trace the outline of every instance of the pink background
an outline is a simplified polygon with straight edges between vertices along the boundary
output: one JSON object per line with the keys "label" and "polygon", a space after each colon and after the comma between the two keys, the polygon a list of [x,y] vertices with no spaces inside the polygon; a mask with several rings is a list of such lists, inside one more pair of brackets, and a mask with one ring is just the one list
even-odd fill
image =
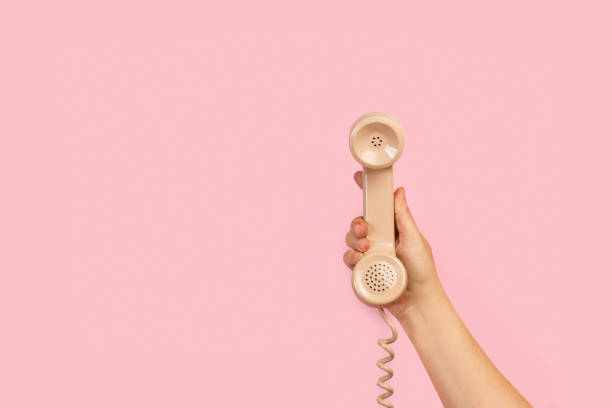
{"label": "pink background", "polygon": [[[538,407],[610,406],[611,282],[612,73],[610,8],[604,1],[432,2],[189,2],[181,1],[45,2],[17,1],[0,6],[0,401],[1,407],[370,407],[375,405],[379,337],[388,333],[375,311],[360,304],[350,289],[349,272],[341,262],[347,225],[361,210],[361,195],[351,179],[358,166],[348,152],[347,131],[354,118],[369,110],[387,111],[401,120],[406,132],[406,149],[396,168],[396,184],[406,186],[413,214],[434,248],[439,272],[450,297],[477,339],[506,376]],[[438,398],[405,335],[397,341],[393,401],[397,407],[440,407]]]}

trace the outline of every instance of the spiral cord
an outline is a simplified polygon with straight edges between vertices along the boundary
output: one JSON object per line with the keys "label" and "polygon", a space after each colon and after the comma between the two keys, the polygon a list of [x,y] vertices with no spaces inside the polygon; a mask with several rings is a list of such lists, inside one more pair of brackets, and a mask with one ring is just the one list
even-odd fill
{"label": "spiral cord", "polygon": [[395,353],[389,345],[397,340],[397,330],[392,322],[385,312],[383,308],[379,308],[379,313],[392,332],[392,337],[385,339],[379,339],[378,343],[388,354],[388,356],[384,357],[377,361],[377,365],[379,368],[387,373],[378,379],[377,383],[378,387],[382,388],[385,392],[379,395],[377,399],[378,404],[387,408],[393,408],[393,405],[385,400],[392,396],[394,392],[393,388],[389,385],[384,383],[393,377],[393,370],[384,364],[394,360]]}

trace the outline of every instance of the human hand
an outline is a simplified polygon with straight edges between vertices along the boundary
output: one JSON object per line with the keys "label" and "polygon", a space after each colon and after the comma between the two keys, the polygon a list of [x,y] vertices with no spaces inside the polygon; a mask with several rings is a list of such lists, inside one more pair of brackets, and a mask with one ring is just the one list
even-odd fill
{"label": "human hand", "polygon": [[[398,319],[412,305],[431,287],[436,287],[439,282],[436,272],[431,248],[428,242],[418,229],[408,207],[405,196],[405,190],[401,187],[395,191],[394,196],[396,239],[396,255],[403,264],[407,272],[408,282],[407,290],[394,302],[388,306],[389,311]],[[369,248],[370,244],[367,238],[368,223],[360,216],[353,219],[349,231],[346,235],[346,243],[350,248],[344,255],[344,262],[351,270]],[[354,176],[355,180],[359,187],[363,189],[363,171],[357,171]]]}
{"label": "human hand", "polygon": [[[418,229],[407,205],[404,188],[399,187],[394,194],[394,205],[396,236],[396,254],[406,269],[408,281],[406,291],[394,302],[386,307],[400,323],[414,346],[429,375],[444,407],[466,406],[473,407],[486,407],[495,406],[531,408],[530,404],[499,371],[482,350],[461,320],[444,291],[436,273],[431,247]],[[355,217],[346,236],[346,242],[350,249],[344,253],[344,261],[351,270],[371,246],[367,238],[368,224],[362,217]],[[355,174],[355,181],[362,188],[362,174],[361,170]]]}

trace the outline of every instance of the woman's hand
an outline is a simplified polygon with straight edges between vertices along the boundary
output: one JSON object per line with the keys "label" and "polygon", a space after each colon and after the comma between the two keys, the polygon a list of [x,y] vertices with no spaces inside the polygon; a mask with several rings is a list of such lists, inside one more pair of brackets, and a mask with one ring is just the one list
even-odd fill
{"label": "woman's hand", "polygon": [[[397,319],[430,287],[437,286],[438,281],[431,248],[424,236],[419,231],[407,205],[404,188],[400,187],[394,192],[396,237],[396,254],[405,267],[408,278],[408,286],[406,292],[396,301],[387,308]],[[346,242],[350,249],[344,253],[344,262],[351,270],[369,248],[370,244],[367,238],[368,223],[360,216],[353,219],[349,231],[346,235]],[[356,183],[362,188],[363,171],[357,171],[354,176]]]}
{"label": "woman's hand", "polygon": [[[473,338],[461,320],[444,291],[436,273],[431,249],[427,241],[419,231],[407,205],[403,188],[398,188],[394,194],[396,237],[396,254],[405,267],[408,277],[407,289],[398,300],[388,306],[389,311],[396,317],[409,337],[425,367],[444,406],[448,408],[453,407],[486,408],[490,407],[531,408],[529,404],[503,375],[496,368]],[[346,236],[346,243],[351,249],[344,254],[344,261],[351,270],[370,247],[367,237],[368,223],[360,216],[352,221],[350,229]],[[354,177],[358,185],[362,188],[362,172],[357,172]]]}

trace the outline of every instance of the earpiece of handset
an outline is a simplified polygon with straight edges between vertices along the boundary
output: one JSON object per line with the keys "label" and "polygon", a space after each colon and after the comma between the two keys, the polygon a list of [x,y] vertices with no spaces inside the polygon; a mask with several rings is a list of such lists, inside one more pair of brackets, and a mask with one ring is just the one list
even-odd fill
{"label": "earpiece of handset", "polygon": [[393,171],[392,166],[402,153],[404,143],[403,134],[399,125],[395,119],[385,113],[373,112],[361,116],[352,126],[349,138],[350,150],[353,156],[363,167],[363,191],[364,217],[368,224],[368,236],[370,248],[353,268],[353,289],[360,300],[371,306],[382,307],[393,302],[407,289],[407,275],[403,265],[396,256],[395,243]]}

